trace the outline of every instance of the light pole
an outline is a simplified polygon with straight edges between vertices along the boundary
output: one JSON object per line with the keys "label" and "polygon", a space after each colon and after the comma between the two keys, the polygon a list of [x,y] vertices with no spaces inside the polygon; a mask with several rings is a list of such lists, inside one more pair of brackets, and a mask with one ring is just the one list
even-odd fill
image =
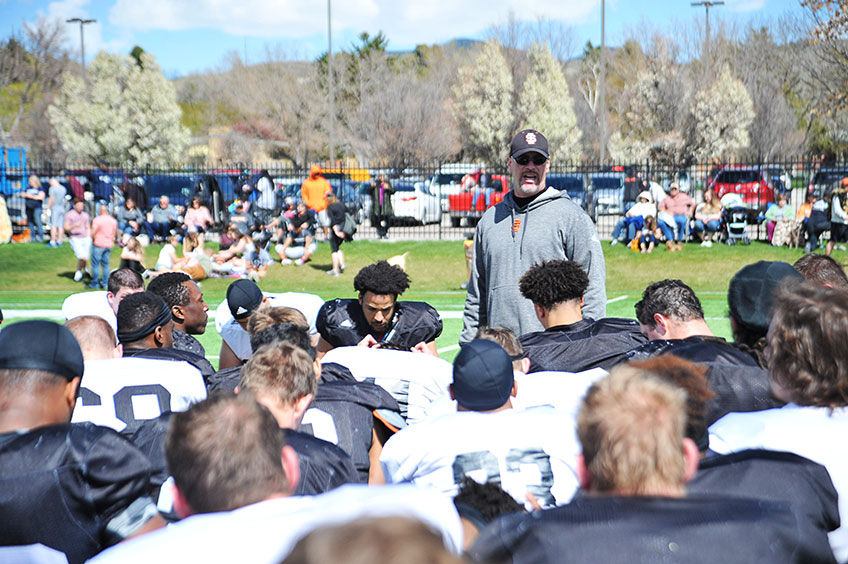
{"label": "light pole", "polygon": [[599,114],[600,136],[600,163],[603,164],[605,157],[606,129],[606,123],[605,116],[606,112],[605,91],[605,0],[601,0],[601,36],[600,59],[600,86],[599,90],[600,102]]}
{"label": "light pole", "polygon": [[710,7],[724,5],[725,1],[702,1],[700,2],[692,2],[690,6],[697,7],[703,6],[705,10],[705,59],[706,66],[708,73],[711,69],[710,33],[709,14]]}
{"label": "light pole", "polygon": [[96,23],[97,20],[93,19],[72,18],[67,20],[66,19],[66,23],[79,23],[80,31],[81,53],[81,59],[82,69],[84,80],[87,84],[87,77],[85,60],[84,37],[84,25],[92,23]]}
{"label": "light pole", "polygon": [[327,0],[328,24],[328,75],[329,97],[329,152],[330,166],[333,167],[335,162],[334,131],[334,83],[332,62],[333,58],[332,45],[331,10],[331,0]]}

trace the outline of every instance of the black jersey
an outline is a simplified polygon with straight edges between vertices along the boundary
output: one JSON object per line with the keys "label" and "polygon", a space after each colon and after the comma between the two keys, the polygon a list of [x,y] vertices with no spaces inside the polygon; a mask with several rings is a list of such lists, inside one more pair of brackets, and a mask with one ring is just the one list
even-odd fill
{"label": "black jersey", "polygon": [[135,357],[150,358],[166,360],[179,360],[188,362],[196,367],[203,374],[204,381],[208,381],[209,377],[215,373],[215,369],[207,359],[196,354],[183,350],[172,348],[151,348],[147,349],[124,349],[123,354],[124,357]]}
{"label": "black jersey", "polygon": [[210,393],[214,391],[221,392],[234,392],[240,380],[240,376],[243,365],[240,365],[219,370],[209,377],[207,381],[207,389]]}
{"label": "black jersey", "polygon": [[773,563],[833,563],[834,559],[826,535],[793,511],[788,503],[728,497],[694,497],[680,498],[591,496],[577,498],[567,505],[526,514],[508,515],[497,520],[481,532],[469,551],[474,561],[544,564],[566,562],[601,562],[682,563],[717,562],[725,564]]}
{"label": "black jersey", "polygon": [[206,354],[205,350],[201,343],[193,336],[180,330],[173,329],[173,348],[179,350],[190,352],[199,356],[205,358]]}
{"label": "black jersey", "polygon": [[367,482],[370,468],[369,450],[372,444],[374,421],[373,410],[384,409],[399,413],[399,407],[396,400],[387,392],[377,385],[364,382],[337,381],[319,384],[315,398],[304,416],[300,430],[337,445],[351,457],[361,482]]}
{"label": "black jersey", "polygon": [[151,467],[144,455],[113,430],[86,423],[43,426],[27,432],[0,434],[0,546],[40,543],[65,553],[70,564],[82,563],[105,548],[133,534],[157,512],[148,494]]}
{"label": "black jersey", "polygon": [[572,372],[580,372],[598,367],[608,370],[623,359],[630,350],[648,342],[640,330],[639,323],[633,319],[615,318],[604,318],[596,321],[587,318],[572,324],[552,327],[544,331],[530,333],[520,337],[522,348],[531,362],[529,372],[549,371]]}
{"label": "black jersey", "polygon": [[173,482],[168,470],[164,447],[165,439],[172,412],[167,412],[154,419],[147,420],[141,423],[132,434],[125,435],[147,458],[151,466],[150,483],[150,491],[162,516],[170,522],[178,520],[178,516],[174,511],[172,494],[170,486]]}
{"label": "black jersey", "polygon": [[826,467],[793,453],[751,449],[730,454],[706,457],[700,461],[697,473],[687,485],[687,492],[698,495],[723,495],[789,502],[802,517],[825,533],[835,530],[840,524],[837,493]]}
{"label": "black jersey", "polygon": [[710,390],[716,395],[706,403],[706,410],[705,419],[707,426],[712,424],[728,413],[758,411],[775,408],[785,404],[781,401],[774,397],[771,392],[771,381],[766,369],[755,366],[737,366],[721,363],[704,363],[708,368],[706,376]]}
{"label": "black jersey", "polygon": [[294,449],[298,457],[301,478],[292,495],[314,495],[326,492],[347,483],[359,483],[359,477],[350,456],[336,445],[303,432],[289,429],[284,429],[287,444]]}
{"label": "black jersey", "polygon": [[370,334],[376,339],[394,343],[411,348],[420,342],[432,342],[442,333],[442,322],[436,310],[431,306],[423,302],[397,301],[391,328],[385,335],[378,335],[373,332],[364,315],[359,301],[355,299],[335,299],[327,302],[320,309],[316,322],[316,326],[322,338],[334,347],[357,345],[364,337]]}
{"label": "black jersey", "polygon": [[735,366],[758,366],[757,362],[753,356],[739,349],[732,344],[721,338],[712,336],[692,336],[684,339],[656,340],[650,341],[628,352],[626,360],[640,360],[663,354],[672,354],[696,363],[717,363]]}

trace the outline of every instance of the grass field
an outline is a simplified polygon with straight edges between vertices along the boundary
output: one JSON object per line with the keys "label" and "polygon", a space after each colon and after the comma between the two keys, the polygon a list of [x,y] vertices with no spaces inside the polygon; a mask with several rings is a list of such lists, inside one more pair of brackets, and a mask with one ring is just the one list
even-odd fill
{"label": "grass field", "polygon": [[[426,301],[444,313],[444,332],[436,342],[443,358],[450,360],[455,356],[465,292],[459,288],[466,276],[463,243],[454,241],[389,242],[357,241],[344,247],[348,271],[337,279],[324,274],[330,267],[329,246],[322,244],[310,262],[301,267],[274,265],[260,287],[267,292],[296,291],[314,293],[325,299],[337,297],[355,297],[352,281],[358,269],[374,261],[405,253],[412,284],[404,299]],[[726,291],[733,274],[744,265],[761,260],[780,260],[792,263],[804,253],[798,249],[775,248],[763,243],[731,247],[719,245],[706,249],[692,243],[679,253],[668,253],[661,249],[650,255],[634,253],[622,245],[611,247],[605,242],[608,306],[608,316],[634,317],[633,306],[648,283],[665,278],[680,278],[696,290],[703,304],[707,321],[717,335],[730,338],[730,328],[726,318],[727,310]],[[5,312],[12,310],[59,310],[66,295],[84,290],[84,286],[72,280],[76,262],[68,245],[55,249],[39,244],[0,245],[0,308]],[[201,283],[205,298],[212,311],[224,299],[226,290],[232,279],[206,279]],[[221,340],[210,319],[210,326],[201,339],[214,365]],[[161,246],[151,246],[146,249],[147,265],[155,264]],[[848,252],[836,251],[833,257],[841,263],[848,261]],[[112,255],[111,267],[118,267],[119,253],[116,248]]]}

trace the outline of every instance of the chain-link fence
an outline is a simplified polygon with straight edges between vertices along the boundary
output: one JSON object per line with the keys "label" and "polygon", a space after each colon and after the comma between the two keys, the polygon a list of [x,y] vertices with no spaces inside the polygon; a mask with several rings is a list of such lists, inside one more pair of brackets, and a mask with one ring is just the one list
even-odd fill
{"label": "chain-link fence", "polygon": [[[650,162],[625,164],[551,163],[546,184],[565,191],[594,220],[601,238],[606,240],[642,190],[650,190],[658,199],[675,183],[698,204],[705,188],[712,188],[720,199],[730,193],[738,194],[748,213],[748,232],[752,239],[764,239],[766,231],[762,221],[767,208],[775,203],[777,194],[786,194],[793,211],[803,204],[808,187],[823,195],[848,172],[848,164],[825,164],[807,157],[759,162],[733,163],[700,163],[684,166],[669,166]],[[60,167],[42,163],[28,163],[25,169],[3,163],[0,167],[0,192],[5,198],[13,225],[19,228],[26,223],[26,201],[20,193],[27,189],[29,175],[37,176],[46,193],[48,179],[53,175],[66,187],[69,195],[82,194],[92,214],[95,201],[106,200],[115,208],[130,194],[142,209],[150,210],[164,194],[177,206],[186,206],[195,195],[211,210],[217,230],[227,223],[229,208],[235,199],[247,199],[255,209],[258,204],[257,181],[266,170],[274,185],[273,215],[285,209],[287,199],[299,200],[303,182],[310,176],[310,170],[270,165],[209,166],[175,170],[123,167],[92,168],[67,164]],[[491,165],[484,171],[479,163],[435,163],[409,167],[401,171],[363,166],[324,168],[321,173],[358,223],[358,239],[378,238],[372,198],[379,197],[378,178],[383,177],[394,191],[390,196],[389,238],[397,239],[464,239],[487,208],[499,202],[512,185],[506,165]]]}

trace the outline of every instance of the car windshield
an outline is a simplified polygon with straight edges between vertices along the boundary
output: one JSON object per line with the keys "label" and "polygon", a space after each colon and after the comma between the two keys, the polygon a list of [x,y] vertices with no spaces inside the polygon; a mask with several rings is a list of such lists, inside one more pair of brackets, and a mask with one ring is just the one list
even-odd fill
{"label": "car windshield", "polygon": [[760,173],[755,170],[724,170],[717,176],[716,181],[718,183],[733,184],[738,184],[758,182],[760,181]]}
{"label": "car windshield", "polygon": [[617,189],[623,186],[621,178],[617,177],[593,177],[592,182],[593,186],[596,190],[601,189]]}
{"label": "car windshield", "polygon": [[436,177],[435,183],[443,185],[452,183],[459,184],[462,180],[464,173],[438,173]]}

